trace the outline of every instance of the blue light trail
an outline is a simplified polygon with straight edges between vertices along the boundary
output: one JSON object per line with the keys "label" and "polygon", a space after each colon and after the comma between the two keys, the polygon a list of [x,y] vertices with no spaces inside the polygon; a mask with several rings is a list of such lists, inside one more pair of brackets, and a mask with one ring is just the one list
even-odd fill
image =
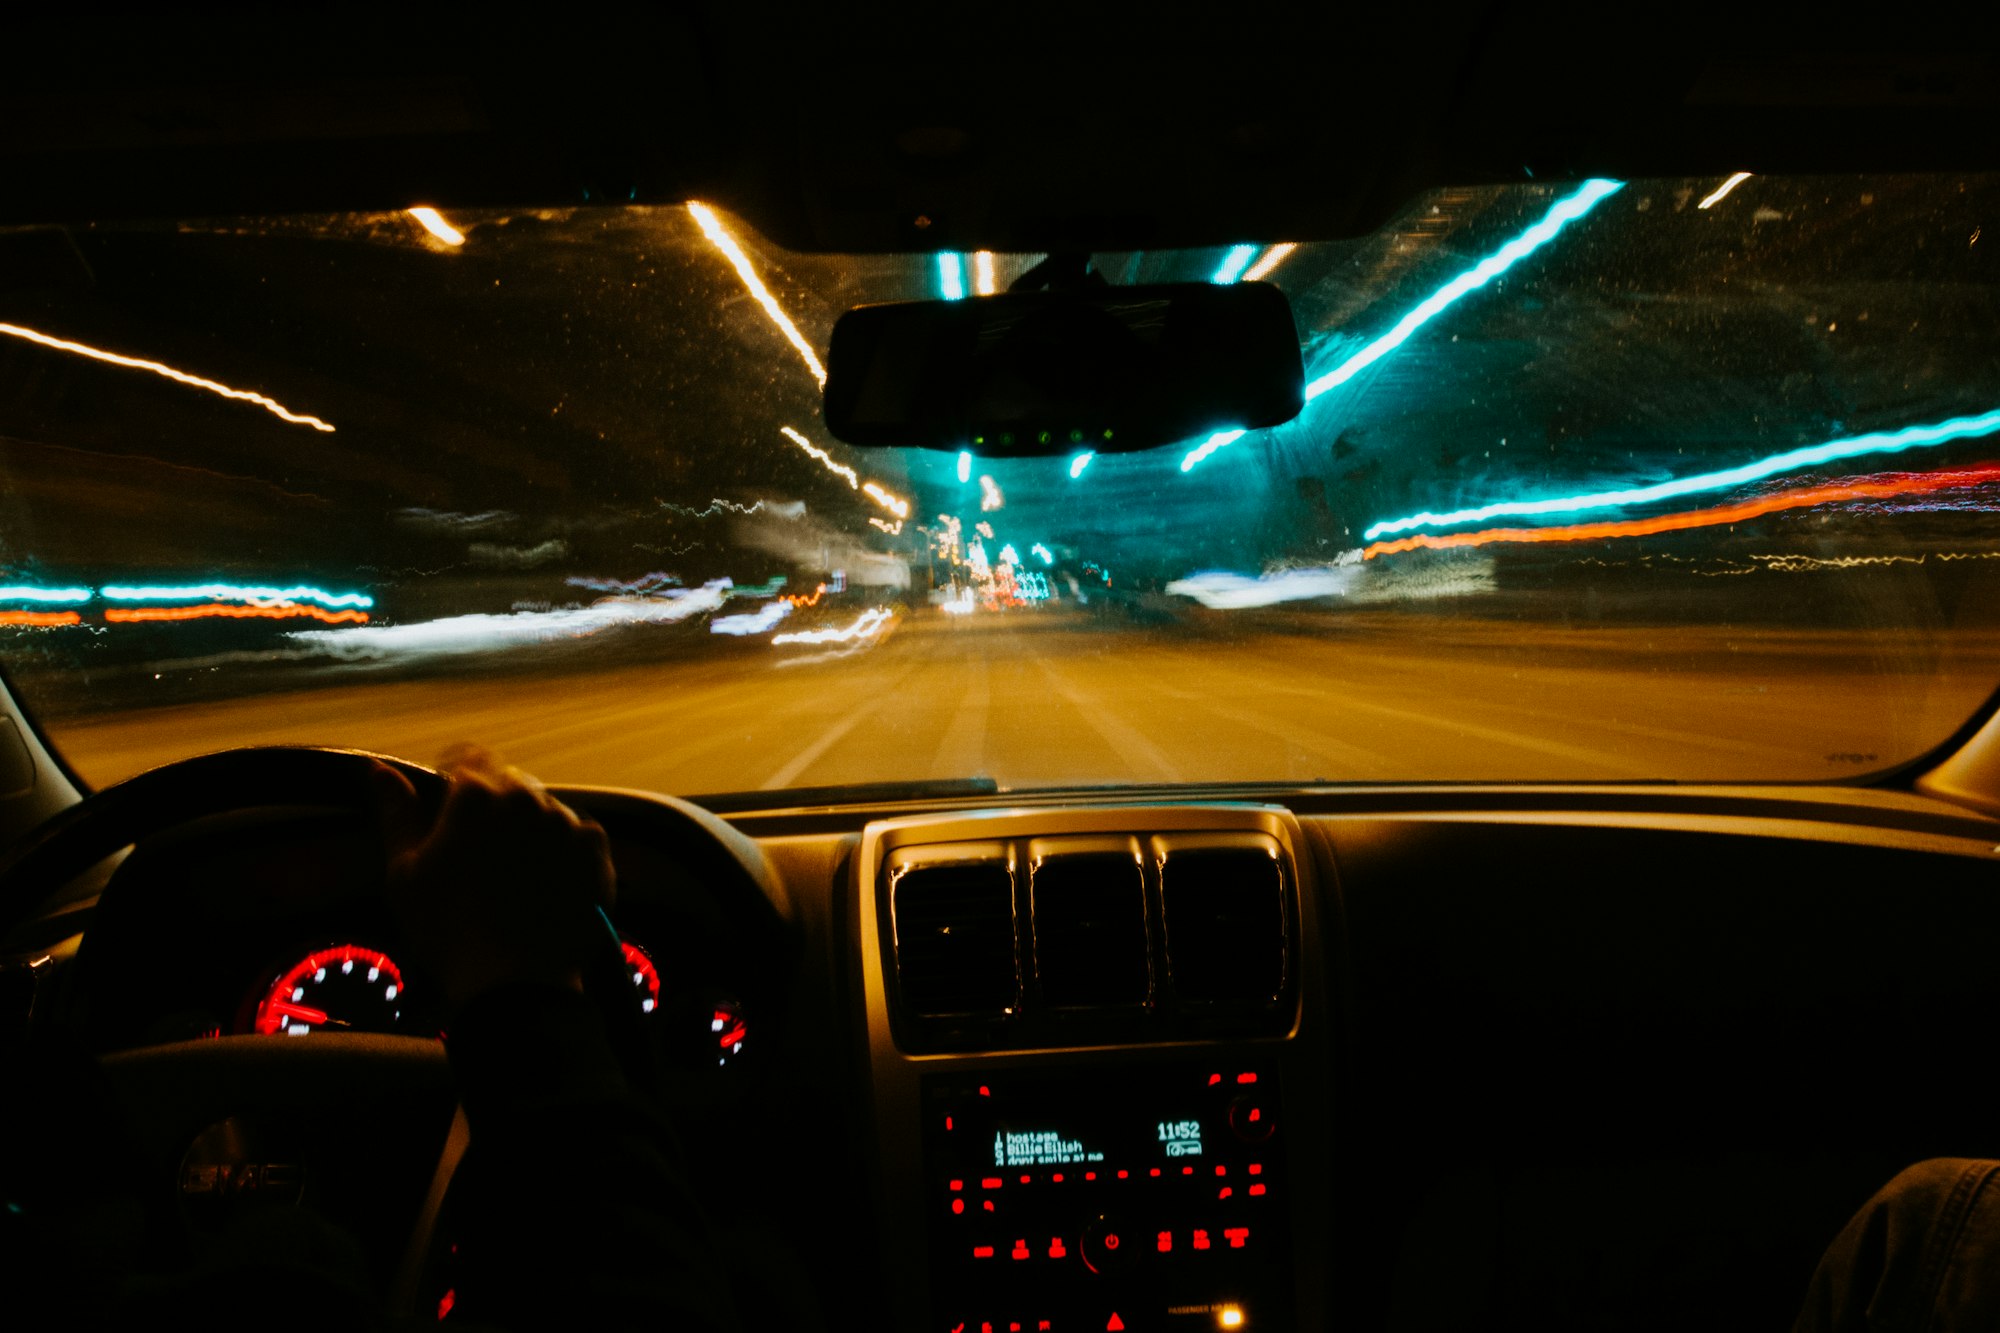
{"label": "blue light trail", "polygon": [[1368,540],[1418,528],[1436,529],[1509,516],[1533,516],[1576,513],[1596,509],[1639,505],[1734,487],[1787,472],[1868,455],[1890,454],[2000,432],[2000,409],[1980,415],[1954,418],[1942,422],[1840,439],[1773,455],[1736,468],[1705,473],[1655,485],[1527,501],[1508,501],[1441,513],[1424,512],[1371,525],[1363,535]]}
{"label": "blue light trail", "polygon": [[1094,452],[1086,451],[1073,458],[1069,466],[1068,473],[1072,480],[1079,479],[1094,457]]}
{"label": "blue light trail", "polygon": [[219,584],[185,586],[106,586],[101,591],[102,596],[112,601],[177,601],[202,599],[236,601],[311,601],[330,608],[348,606],[366,608],[374,606],[374,598],[362,593],[330,593],[317,588],[303,585],[289,588]]}
{"label": "blue light trail", "polygon": [[954,252],[942,252],[937,257],[940,285],[944,299],[955,301],[963,299],[965,295],[964,270],[961,256]]}
{"label": "blue light trail", "polygon": [[43,588],[27,586],[0,586],[0,601],[25,601],[56,604],[88,602],[93,594],[90,589],[81,587],[59,588]]}
{"label": "blue light trail", "polygon": [[1212,281],[1218,284],[1232,284],[1237,282],[1256,254],[1259,247],[1252,245],[1237,245],[1230,249],[1212,277]]}
{"label": "blue light trail", "polygon": [[[1406,342],[1417,330],[1460,299],[1497,278],[1521,260],[1548,243],[1568,225],[1586,214],[1604,199],[1623,188],[1625,182],[1600,178],[1588,180],[1578,189],[1555,204],[1541,220],[1433,293],[1383,334],[1352,354],[1331,370],[1307,384],[1304,395],[1307,402],[1347,381]],[[1243,437],[1244,431],[1225,431],[1214,435],[1184,457],[1181,468],[1184,473],[1220,449]]]}

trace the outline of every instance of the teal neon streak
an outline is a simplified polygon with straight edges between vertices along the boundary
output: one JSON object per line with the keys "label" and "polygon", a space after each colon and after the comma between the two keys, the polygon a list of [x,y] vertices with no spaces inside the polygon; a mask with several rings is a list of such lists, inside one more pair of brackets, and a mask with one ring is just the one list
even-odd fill
{"label": "teal neon streak", "polygon": [[1212,281],[1219,284],[1232,284],[1238,281],[1241,275],[1248,267],[1259,247],[1252,245],[1239,245],[1230,249],[1213,276]]}
{"label": "teal neon streak", "polygon": [[117,601],[183,601],[203,598],[236,601],[311,601],[330,608],[348,607],[368,608],[374,606],[374,598],[362,593],[330,593],[317,588],[303,585],[288,588],[218,584],[184,586],[106,586],[100,591],[106,599]]}
{"label": "teal neon streak", "polygon": [[938,255],[939,280],[944,299],[954,301],[963,299],[965,295],[963,264],[960,255],[954,252],[943,252]]}
{"label": "teal neon streak", "polygon": [[[1556,203],[1542,219],[1433,293],[1384,333],[1308,384],[1303,394],[1307,402],[1347,381],[1406,342],[1422,326],[1468,294],[1482,287],[1546,244],[1568,226],[1625,185],[1622,181],[1594,178]],[[1218,450],[1240,439],[1245,432],[1232,431],[1215,434],[1183,458],[1181,470],[1186,472]]]}
{"label": "teal neon streak", "polygon": [[1501,502],[1439,514],[1426,512],[1371,525],[1363,535],[1368,541],[1417,528],[1439,528],[1503,517],[1576,513],[1596,509],[1640,505],[1738,486],[1787,472],[1868,455],[1890,454],[2000,432],[2000,409],[1980,415],[1954,418],[1936,424],[1913,426],[1892,432],[1876,432],[1787,451],[1733,469],[1704,473],[1650,486],[1527,501]]}
{"label": "teal neon streak", "polygon": [[27,586],[0,586],[0,601],[26,601],[42,603],[82,603],[90,600],[93,592],[88,588],[79,587],[63,588],[42,588]]}
{"label": "teal neon streak", "polygon": [[1483,286],[1550,241],[1570,223],[1582,217],[1605,198],[1623,188],[1623,181],[1592,178],[1576,191],[1558,202],[1540,221],[1429,296],[1387,332],[1352,355],[1331,371],[1308,384],[1304,394],[1308,401],[1345,382],[1405,342],[1416,330],[1461,298]]}
{"label": "teal neon streak", "polygon": [[1191,471],[1193,467],[1218,450],[1233,443],[1247,433],[1244,429],[1234,429],[1213,434],[1202,444],[1185,456],[1179,468],[1184,473]]}

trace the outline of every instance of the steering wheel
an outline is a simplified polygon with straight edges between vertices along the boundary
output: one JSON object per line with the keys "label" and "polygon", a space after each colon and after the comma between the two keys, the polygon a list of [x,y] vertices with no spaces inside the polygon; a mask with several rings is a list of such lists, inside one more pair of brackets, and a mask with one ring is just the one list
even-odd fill
{"label": "steering wheel", "polygon": [[[464,1141],[444,1045],[430,1038],[321,1031],[305,1042],[248,1035],[113,1052],[97,1062],[133,1120],[141,1159],[170,1170],[183,1207],[218,1218],[237,1205],[294,1201],[312,1185],[320,1214],[359,1237],[377,1290],[399,1269],[398,1296],[407,1303],[448,1168]],[[362,752],[308,747],[255,747],[181,760],[95,793],[37,829],[0,869],[0,931],[30,914],[70,881],[107,856],[192,821],[260,807],[319,807],[365,817],[374,811],[374,765],[387,764],[407,777],[428,810],[436,811],[446,788],[439,773],[404,761]],[[622,792],[585,792],[591,810],[673,848],[689,870],[714,886],[732,928],[778,943],[789,937],[789,905],[756,844],[701,808],[669,798]],[[617,1045],[636,1019],[615,932],[606,929],[604,955],[585,975]],[[776,974],[788,963],[782,949],[767,961]],[[88,973],[88,943],[71,970]]]}

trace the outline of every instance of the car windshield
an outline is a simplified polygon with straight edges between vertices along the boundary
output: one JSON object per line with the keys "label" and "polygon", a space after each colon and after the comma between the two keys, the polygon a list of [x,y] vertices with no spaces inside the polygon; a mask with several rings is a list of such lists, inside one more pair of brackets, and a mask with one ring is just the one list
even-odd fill
{"label": "car windshield", "polygon": [[0,663],[55,747],[93,785],[212,748],[299,741],[429,758],[463,738],[489,743],[547,779],[702,793],[979,779],[1010,789],[1105,784],[1510,780],[1814,780],[1870,774],[1917,758],[1969,723],[2000,682],[2000,368],[1992,177],[1737,178],[1538,184],[1431,192],[1371,237],[1095,256],[1110,282],[1267,280],[1290,296],[1304,349],[1308,403],[1291,424],[1121,455],[1080,437],[1064,458],[994,460],[954,451],[852,449],[828,436],[818,410],[831,325],[850,306],[1002,290],[1040,256],[978,253],[842,257],[784,252],[728,213],[702,206],[282,217],[10,230],[0,248]]}

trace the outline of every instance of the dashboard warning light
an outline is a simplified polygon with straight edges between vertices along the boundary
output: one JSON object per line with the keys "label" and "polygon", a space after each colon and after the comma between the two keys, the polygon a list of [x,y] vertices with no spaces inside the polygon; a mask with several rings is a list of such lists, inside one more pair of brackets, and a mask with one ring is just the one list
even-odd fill
{"label": "dashboard warning light", "polygon": [[1249,1194],[1253,1196],[1263,1196],[1266,1192],[1266,1186],[1261,1183],[1251,1184],[1249,1190]]}
{"label": "dashboard warning light", "polygon": [[1066,1257],[1067,1251],[1060,1236],[1052,1239],[1048,1254],[1051,1259],[1060,1259]]}
{"label": "dashboard warning light", "polygon": [[1228,1240],[1231,1248],[1244,1248],[1250,1230],[1246,1227],[1224,1229],[1223,1233]]}
{"label": "dashboard warning light", "polygon": [[1218,1311],[1218,1327],[1225,1329],[1236,1329],[1242,1327],[1245,1322],[1244,1314],[1240,1306],[1232,1305],[1223,1305]]}
{"label": "dashboard warning light", "polygon": [[1172,1252],[1172,1239],[1170,1231],[1160,1231],[1157,1237],[1157,1248],[1160,1253]]}
{"label": "dashboard warning light", "polygon": [[956,1215],[963,1214],[965,1205],[963,1199],[952,1199],[952,1212]]}
{"label": "dashboard warning light", "polygon": [[1245,1072],[1238,1075],[1235,1081],[1240,1085],[1256,1084],[1258,1080],[1258,1075],[1254,1072]]}
{"label": "dashboard warning light", "polygon": [[1109,1233],[1105,1235],[1103,1242],[1104,1248],[1109,1251],[1114,1251],[1118,1249],[1120,1245],[1119,1237],[1114,1233]]}
{"label": "dashboard warning light", "polygon": [[1119,1333],[1127,1327],[1117,1313],[1113,1311],[1106,1325],[1107,1333]]}
{"label": "dashboard warning light", "polygon": [[1197,1229],[1192,1232],[1192,1247],[1197,1250],[1206,1250],[1210,1248],[1209,1233],[1205,1230]]}
{"label": "dashboard warning light", "polygon": [[1030,1252],[1025,1240],[1023,1237],[1017,1240],[1011,1252],[1011,1258],[1017,1261],[1024,1261],[1030,1258]]}
{"label": "dashboard warning light", "polygon": [[1216,1086],[1222,1082],[1222,1075],[1219,1073],[1212,1073],[1209,1077],[1208,1082],[1208,1086]]}

